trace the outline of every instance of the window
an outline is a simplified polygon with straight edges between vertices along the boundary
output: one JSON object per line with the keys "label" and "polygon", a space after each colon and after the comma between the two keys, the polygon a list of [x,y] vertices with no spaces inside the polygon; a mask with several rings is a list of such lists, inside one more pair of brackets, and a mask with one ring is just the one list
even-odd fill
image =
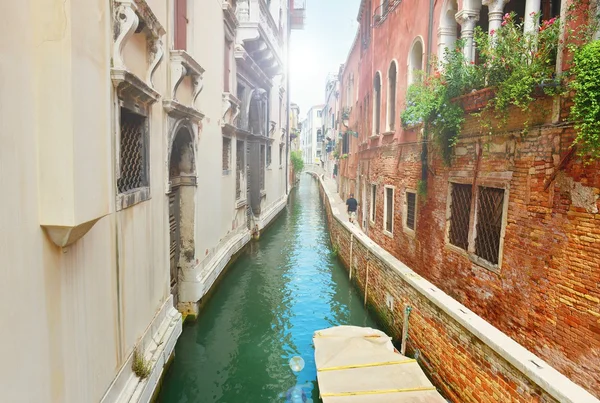
{"label": "window", "polygon": [[242,179],[245,174],[244,153],[245,152],[244,141],[237,140],[236,143],[236,199],[240,199],[242,191]]}
{"label": "window", "polygon": [[342,153],[342,155],[350,153],[349,152],[349,144],[350,136],[347,132],[343,134]]}
{"label": "window", "polygon": [[271,165],[272,159],[272,146],[270,145],[267,146],[266,163],[267,167]]}
{"label": "window", "polygon": [[283,163],[283,156],[284,144],[280,144],[279,149],[279,166],[282,167]]}
{"label": "window", "polygon": [[396,64],[393,60],[389,67],[388,78],[389,87],[388,90],[387,113],[388,131],[395,131],[396,100],[396,81],[397,71]]}
{"label": "window", "polygon": [[223,137],[222,142],[222,166],[223,174],[228,175],[230,172],[231,149],[231,139],[227,137]]}
{"label": "window", "polygon": [[[507,191],[503,188],[480,185],[475,189],[477,194],[473,194],[473,186],[469,184],[460,184],[452,183],[451,188],[451,199],[449,208],[450,218],[450,226],[448,234],[448,242],[453,245],[468,252],[470,259],[474,262],[489,269],[496,270],[501,266],[502,233],[505,222],[507,203]],[[471,208],[473,197],[475,197],[475,213]]]}
{"label": "window", "polygon": [[224,49],[224,92],[229,92],[231,85],[231,76],[232,46],[232,42],[226,39]]}
{"label": "window", "polygon": [[124,193],[136,189],[148,186],[147,167],[147,147],[145,143],[146,117],[132,112],[125,108],[121,108],[120,119],[120,175],[117,181],[117,185],[119,193]]}
{"label": "window", "polygon": [[466,250],[468,249],[469,223],[470,217],[472,194],[472,185],[453,183],[451,191],[450,222],[449,242],[456,247]]}
{"label": "window", "polygon": [[320,118],[322,117],[322,111],[317,111],[317,117]]}
{"label": "window", "polygon": [[376,215],[376,184],[372,184],[371,187],[371,193],[370,214],[370,221],[374,223],[375,221]]}
{"label": "window", "polygon": [[420,74],[423,69],[423,45],[421,39],[417,38],[414,42],[412,48],[410,52],[409,60],[408,77],[408,84],[410,85],[414,83],[417,79],[420,79]]}
{"label": "window", "polygon": [[381,102],[381,75],[378,71],[375,76],[374,83],[374,88],[373,123],[373,130],[374,134],[380,134]]}
{"label": "window", "polygon": [[259,186],[260,190],[264,190],[265,188],[265,164],[266,158],[265,160],[266,149],[265,145],[261,145],[260,148],[260,156],[259,154],[260,161],[259,182]]}
{"label": "window", "polygon": [[187,16],[187,0],[175,0],[175,22],[174,45],[175,50],[187,50],[187,25],[188,21]]}
{"label": "window", "polygon": [[499,263],[500,242],[501,236],[503,214],[504,196],[504,189],[479,186],[478,191],[476,225],[475,250],[475,254],[479,257],[495,265]]}
{"label": "window", "polygon": [[417,203],[416,205],[417,196],[416,192],[406,190],[406,204],[404,218],[405,216],[405,229],[411,231],[415,231],[416,225],[416,215]]}
{"label": "window", "polygon": [[385,186],[385,202],[384,200],[385,208],[385,218],[384,229],[386,233],[393,234],[393,222],[394,200],[394,187]]}

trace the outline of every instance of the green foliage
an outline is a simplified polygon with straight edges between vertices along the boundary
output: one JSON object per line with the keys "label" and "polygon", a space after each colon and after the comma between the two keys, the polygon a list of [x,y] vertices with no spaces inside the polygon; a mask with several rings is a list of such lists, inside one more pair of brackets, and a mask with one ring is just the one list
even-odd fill
{"label": "green foliage", "polygon": [[[516,22],[516,15],[512,13],[504,16],[501,28],[490,34],[484,32],[478,27],[475,33],[475,41],[479,50],[480,63],[477,68],[481,73],[487,86],[495,88],[495,96],[484,109],[492,112],[499,119],[501,124],[505,123],[509,106],[515,106],[524,111],[529,110],[531,104],[534,100],[533,93],[536,88],[541,88],[546,95],[555,95],[560,91],[555,78],[555,72],[556,60],[559,42],[560,22],[556,17],[547,21],[543,21],[537,32],[524,32],[523,22]],[[538,19],[540,15],[531,15],[526,18]]]}
{"label": "green foliage", "polygon": [[579,146],[579,153],[583,155],[588,155],[595,159],[600,158],[600,41],[594,41],[582,47],[575,55],[572,70],[574,77],[570,87],[575,91],[574,104],[571,109],[571,117],[574,121],[577,134],[576,140]]}
{"label": "green foliage", "polygon": [[302,152],[298,150],[299,151],[292,151],[291,154],[291,162],[293,167],[296,174],[300,173],[304,168],[304,161],[302,157]]}
{"label": "green foliage", "polygon": [[427,193],[427,182],[423,180],[419,180],[417,186],[417,194],[422,197],[426,197]]}
{"label": "green foliage", "polygon": [[136,376],[142,379],[146,378],[150,375],[151,371],[151,366],[149,361],[144,358],[143,353],[139,352],[137,348],[136,348],[133,353],[132,365],[132,369]]}
{"label": "green foliage", "polygon": [[338,244],[333,244],[332,247],[332,255],[335,257],[337,257],[339,254],[340,249]]}
{"label": "green foliage", "polygon": [[341,159],[347,159],[348,158],[348,154],[343,154],[341,157]]}

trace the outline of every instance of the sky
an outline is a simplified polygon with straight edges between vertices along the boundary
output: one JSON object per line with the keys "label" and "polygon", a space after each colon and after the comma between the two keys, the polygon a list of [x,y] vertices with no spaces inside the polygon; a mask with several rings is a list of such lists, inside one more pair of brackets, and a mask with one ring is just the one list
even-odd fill
{"label": "sky", "polygon": [[300,105],[300,115],[303,120],[308,110],[311,106],[324,103],[326,81],[328,73],[337,73],[340,65],[344,63],[349,52],[358,27],[357,17],[360,0],[306,0],[306,17],[304,30],[294,30],[291,35],[290,64],[290,88],[291,102]]}

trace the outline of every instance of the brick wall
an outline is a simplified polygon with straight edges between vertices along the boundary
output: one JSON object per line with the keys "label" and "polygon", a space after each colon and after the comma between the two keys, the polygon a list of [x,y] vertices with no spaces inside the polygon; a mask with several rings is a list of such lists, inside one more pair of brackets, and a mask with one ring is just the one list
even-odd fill
{"label": "brick wall", "polygon": [[418,356],[419,362],[428,373],[438,388],[453,402],[598,402],[593,397],[503,334],[404,265],[359,231],[349,229],[349,224],[343,223],[335,216],[328,197],[321,185],[321,190],[326,210],[332,244],[339,246],[339,257],[347,268],[352,264],[352,279],[363,295],[366,289],[368,305],[377,315],[387,332],[397,341],[401,337],[403,313],[406,305],[411,306],[407,355]]}
{"label": "brick wall", "polygon": [[[573,128],[567,124],[552,124],[553,100],[545,99],[536,104],[536,112],[529,117],[529,132],[525,135],[520,134],[525,117],[516,111],[511,112],[505,131],[491,136],[480,136],[481,123],[474,115],[467,118],[450,167],[445,166],[430,143],[427,194],[418,196],[416,233],[412,234],[403,230],[403,213],[401,208],[405,189],[417,189],[421,174],[421,143],[394,144],[361,153],[362,181],[377,184],[376,220],[365,229],[370,238],[421,275],[595,395],[600,395],[600,163],[587,163],[575,156],[561,170],[555,170],[574,138]],[[446,238],[449,183],[452,179],[472,184],[475,177],[477,184],[491,184],[505,187],[508,195],[507,210],[505,215],[501,267],[494,269],[474,262],[469,254],[449,246]],[[383,232],[383,185],[395,186],[394,232],[392,237]],[[365,205],[361,212],[367,212],[370,207]],[[556,171],[556,179],[549,181]]]}

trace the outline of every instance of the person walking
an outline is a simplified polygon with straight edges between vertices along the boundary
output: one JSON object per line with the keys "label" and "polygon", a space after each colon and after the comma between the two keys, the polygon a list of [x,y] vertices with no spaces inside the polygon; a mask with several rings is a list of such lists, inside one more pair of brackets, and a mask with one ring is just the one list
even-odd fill
{"label": "person walking", "polygon": [[358,204],[357,200],[354,197],[353,193],[352,192],[346,202],[348,215],[349,215],[349,219],[350,223],[354,223],[355,219],[356,219],[356,215]]}

